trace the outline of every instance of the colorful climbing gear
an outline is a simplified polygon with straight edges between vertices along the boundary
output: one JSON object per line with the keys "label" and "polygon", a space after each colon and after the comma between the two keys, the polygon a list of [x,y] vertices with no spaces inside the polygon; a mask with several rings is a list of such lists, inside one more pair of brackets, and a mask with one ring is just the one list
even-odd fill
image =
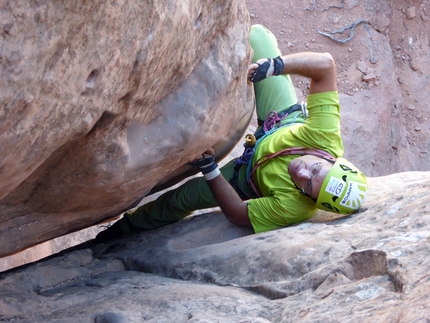
{"label": "colorful climbing gear", "polygon": [[[303,102],[300,104],[296,104],[278,113],[275,111],[270,111],[266,117],[265,122],[259,119],[258,122],[260,129],[253,135],[247,134],[245,138],[244,151],[242,155],[234,161],[234,173],[230,181],[230,183],[242,199],[257,197],[245,193],[243,187],[246,183],[239,183],[239,171],[242,165],[248,165],[247,169],[246,182],[249,183],[256,195],[260,194],[254,183],[252,183],[251,174],[251,163],[254,152],[260,142],[265,139],[265,138],[279,129],[284,127],[303,122],[296,122],[299,115],[302,115],[305,119],[307,116],[307,110]],[[289,122],[283,125],[282,126],[282,121],[292,113],[300,110],[302,113],[298,114]]]}
{"label": "colorful climbing gear", "polygon": [[354,165],[344,158],[338,158],[324,179],[324,180],[316,202],[317,207],[324,210],[344,214],[348,214],[359,209],[364,202],[367,194],[367,180],[365,175],[357,168]]}

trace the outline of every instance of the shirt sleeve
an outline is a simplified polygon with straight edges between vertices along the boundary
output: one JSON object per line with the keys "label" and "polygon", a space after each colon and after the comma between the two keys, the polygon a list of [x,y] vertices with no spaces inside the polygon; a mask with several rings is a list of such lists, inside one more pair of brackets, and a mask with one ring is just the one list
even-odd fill
{"label": "shirt sleeve", "polygon": [[284,192],[279,192],[272,196],[253,199],[248,202],[248,215],[254,230],[256,233],[263,232],[275,229],[304,221],[313,216],[317,211],[315,204],[312,200],[300,194],[298,190],[294,191],[290,190],[289,195]]}
{"label": "shirt sleeve", "polygon": [[325,92],[308,95],[307,100],[307,106],[309,113],[309,115],[304,126],[297,129],[296,135],[306,143],[306,147],[319,148],[324,149],[336,157],[342,157],[344,150],[340,130],[340,109],[338,92],[334,91],[335,92]]}

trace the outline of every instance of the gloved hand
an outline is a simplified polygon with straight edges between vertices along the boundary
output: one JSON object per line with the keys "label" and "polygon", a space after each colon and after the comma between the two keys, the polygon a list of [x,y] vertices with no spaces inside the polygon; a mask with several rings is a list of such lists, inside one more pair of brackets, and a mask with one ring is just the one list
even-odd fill
{"label": "gloved hand", "polygon": [[271,58],[264,58],[260,59],[255,62],[259,66],[250,74],[250,81],[255,83],[260,81],[268,77],[272,76],[276,76],[282,73],[284,68],[284,63],[281,57],[279,56],[273,59]]}
{"label": "gloved hand", "polygon": [[206,152],[202,154],[202,158],[198,159],[195,160],[189,163],[189,164],[194,166],[198,168],[202,173],[207,181],[211,180],[220,175],[220,172],[217,163],[215,162],[215,158],[214,154],[211,154],[207,152]]}

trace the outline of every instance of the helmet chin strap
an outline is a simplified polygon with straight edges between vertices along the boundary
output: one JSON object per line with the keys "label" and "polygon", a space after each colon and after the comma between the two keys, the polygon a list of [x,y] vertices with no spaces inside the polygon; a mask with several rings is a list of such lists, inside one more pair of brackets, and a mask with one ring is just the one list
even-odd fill
{"label": "helmet chin strap", "polygon": [[332,164],[333,166],[335,164],[336,160],[327,159],[325,158],[321,158]]}
{"label": "helmet chin strap", "polygon": [[289,155],[293,154],[302,155],[313,155],[313,156],[321,158],[333,164],[336,162],[336,158],[327,152],[323,150],[319,149],[311,148],[293,147],[295,148],[288,148],[281,151],[281,152],[286,151],[290,152],[288,153],[284,153],[281,155]]}
{"label": "helmet chin strap", "polygon": [[[323,159],[330,163],[332,165],[334,165],[336,161],[336,159],[331,155],[324,151],[321,151],[329,155],[330,158],[318,156],[319,155],[311,154],[315,156]],[[308,194],[304,192],[301,189],[300,190],[294,182],[295,185],[299,190],[302,194],[303,195],[310,198],[311,199],[316,203],[317,201],[318,200],[312,197]]]}
{"label": "helmet chin strap", "polygon": [[317,199],[315,199],[305,192],[301,191],[303,190],[299,188],[294,182],[293,180],[293,182],[295,186],[303,196],[305,196],[311,199],[315,202],[317,202]]}
{"label": "helmet chin strap", "polygon": [[[336,158],[327,152],[323,150],[314,148],[294,147],[292,148],[286,148],[278,152],[270,154],[267,154],[259,158],[252,169],[250,173],[249,180],[250,185],[258,197],[263,197],[261,193],[258,189],[255,179],[255,173],[258,168],[259,167],[267,162],[273,158],[280,156],[293,155],[312,155],[323,159],[327,161],[333,165],[336,161]],[[308,196],[316,202],[313,198],[306,194]]]}

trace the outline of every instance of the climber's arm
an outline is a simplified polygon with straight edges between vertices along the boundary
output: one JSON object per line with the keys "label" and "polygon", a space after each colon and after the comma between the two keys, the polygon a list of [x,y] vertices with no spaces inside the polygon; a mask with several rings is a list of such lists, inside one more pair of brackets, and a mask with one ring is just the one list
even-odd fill
{"label": "climber's arm", "polygon": [[253,82],[258,82],[268,77],[283,74],[296,74],[307,77],[311,79],[310,88],[310,94],[332,91],[337,91],[336,66],[332,55],[328,53],[302,52],[275,58],[263,58],[254,63],[249,66],[248,73],[249,80]]}
{"label": "climber's arm", "polygon": [[197,167],[203,174],[214,197],[224,214],[231,223],[240,226],[252,227],[251,223],[248,216],[247,202],[242,201],[238,194],[222,175],[214,158],[214,149],[208,149],[202,156],[201,158],[196,159],[192,162],[190,164]]}
{"label": "climber's arm", "polygon": [[230,184],[226,180],[222,175],[220,175],[211,180],[207,181],[207,183],[214,197],[224,214],[230,222],[236,225],[241,226],[252,227],[251,223],[249,219],[248,214],[247,202],[242,200]]}

